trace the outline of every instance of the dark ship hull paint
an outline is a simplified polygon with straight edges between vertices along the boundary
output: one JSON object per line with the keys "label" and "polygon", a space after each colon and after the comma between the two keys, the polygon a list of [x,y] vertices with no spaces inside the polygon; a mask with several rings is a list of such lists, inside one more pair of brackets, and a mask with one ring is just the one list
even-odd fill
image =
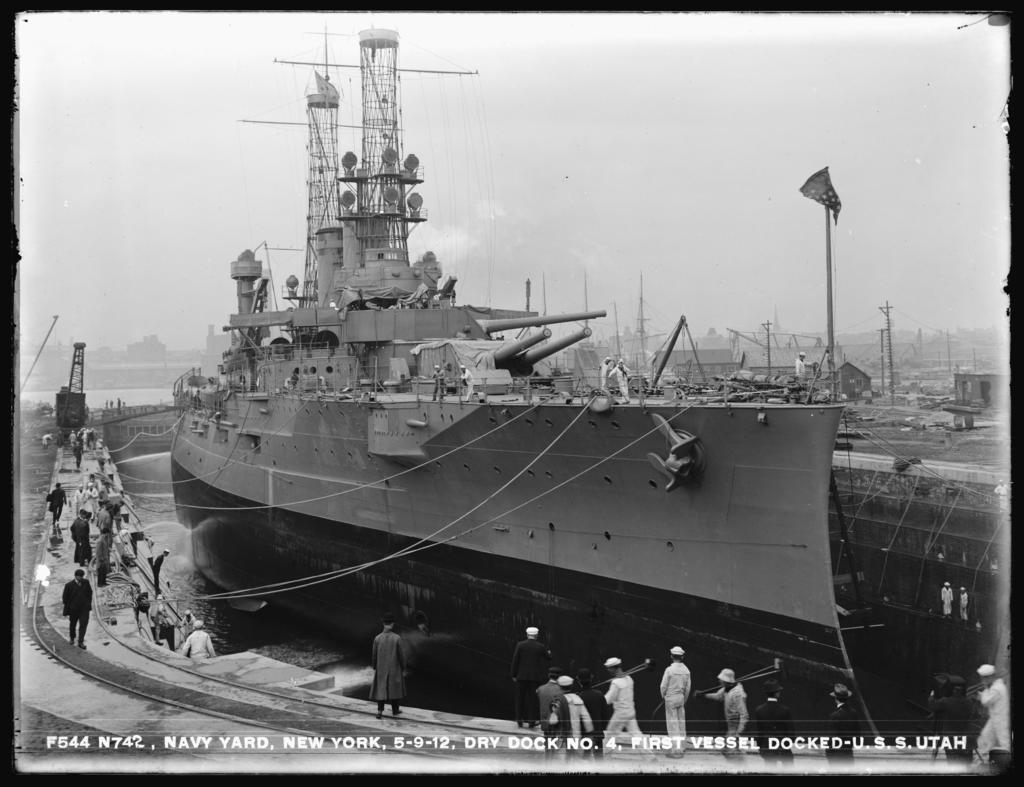
{"label": "dark ship hull paint", "polygon": [[[278,398],[230,401],[223,419],[244,428],[179,429],[171,455],[179,518],[191,528],[193,557],[200,570],[225,588],[252,588],[381,560],[369,568],[298,591],[266,595],[268,600],[359,642],[373,639],[381,611],[397,612],[417,668],[496,686],[508,681],[508,656],[527,625],[542,626],[562,668],[598,667],[609,654],[630,661],[664,654],[672,644],[684,643],[694,674],[714,676],[726,664],[742,675],[784,659],[789,677],[810,690],[805,715],[820,707],[820,688],[843,675],[847,667],[832,604],[827,533],[827,479],[839,408],[790,407],[621,407],[608,414],[587,414],[498,500],[458,526],[459,538],[398,559],[381,559],[419,542],[494,492],[539,455],[579,412],[578,406],[547,405],[462,452],[459,446],[524,409],[409,402],[426,422],[443,425],[422,447],[440,460],[394,479],[403,467],[366,453],[368,433],[388,406]],[[651,410],[677,417],[673,425],[702,435],[708,467],[696,485],[670,494],[646,458],[646,452],[665,453],[665,440],[657,433],[648,435]],[[511,509],[640,437],[640,442],[602,467],[516,511]],[[338,496],[335,490],[373,482],[372,488]],[[259,455],[246,454],[256,433],[262,434]]]}
{"label": "dark ship hull paint", "polygon": [[[787,676],[795,680],[786,700],[810,719],[822,706],[819,688],[844,677],[844,662],[836,630],[781,616],[717,603],[707,599],[510,558],[476,553],[446,544],[426,551],[422,558],[385,562],[374,568],[297,591],[261,596],[274,606],[310,620],[340,639],[366,644],[379,632],[380,613],[398,611],[403,639],[415,668],[456,688],[500,695],[506,687],[510,654],[528,624],[540,626],[559,666],[572,673],[587,666],[603,679],[600,666],[609,655],[619,655],[628,667],[652,656],[659,665],[646,696],[654,696],[669,647],[685,642],[689,668],[705,682],[726,664],[742,676],[762,669],[784,656]],[[256,516],[244,511],[257,503],[220,492],[171,461],[174,481],[188,485],[190,503],[212,509],[238,507],[239,513],[218,511],[212,516],[194,508],[181,513],[190,530],[193,556],[200,571],[224,588],[263,586],[372,560],[415,543],[413,539],[276,509]],[[693,731],[718,732],[720,707],[710,703],[687,709]],[[513,706],[510,699],[495,715],[506,716]],[[638,702],[641,721],[651,722]]]}

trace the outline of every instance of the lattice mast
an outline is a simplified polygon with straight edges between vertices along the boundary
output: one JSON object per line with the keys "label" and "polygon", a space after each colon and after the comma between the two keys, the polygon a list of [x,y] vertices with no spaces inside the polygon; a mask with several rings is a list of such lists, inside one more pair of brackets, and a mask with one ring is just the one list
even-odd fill
{"label": "lattice mast", "polygon": [[339,171],[337,134],[340,97],[338,89],[331,83],[327,68],[325,43],[324,77],[314,70],[315,89],[306,96],[307,103],[308,153],[307,186],[308,199],[306,253],[303,287],[303,302],[310,304],[316,303],[318,291],[318,258],[316,236],[321,229],[337,225],[340,212],[338,176]]}
{"label": "lattice mast", "polygon": [[[362,165],[368,177],[359,184],[358,204],[362,213],[373,217],[360,228],[363,248],[382,248],[407,250],[407,223],[403,216],[404,181],[409,180],[409,173],[402,173],[399,166],[402,148],[398,75],[398,33],[389,30],[372,29],[360,32],[360,59],[363,131],[362,148]],[[413,172],[417,163],[409,162]]]}

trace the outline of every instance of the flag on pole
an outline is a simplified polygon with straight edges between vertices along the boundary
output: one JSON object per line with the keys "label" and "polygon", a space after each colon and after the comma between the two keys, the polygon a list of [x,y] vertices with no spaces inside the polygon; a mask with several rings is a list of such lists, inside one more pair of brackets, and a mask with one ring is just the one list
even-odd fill
{"label": "flag on pole", "polygon": [[318,73],[314,72],[317,85],[317,91],[325,96],[327,100],[336,102],[339,98],[339,91],[330,83],[329,78],[323,77]]}
{"label": "flag on pole", "polygon": [[831,182],[827,166],[810,177],[800,189],[801,193],[806,197],[822,204],[831,209],[836,224],[841,208],[841,202]]}

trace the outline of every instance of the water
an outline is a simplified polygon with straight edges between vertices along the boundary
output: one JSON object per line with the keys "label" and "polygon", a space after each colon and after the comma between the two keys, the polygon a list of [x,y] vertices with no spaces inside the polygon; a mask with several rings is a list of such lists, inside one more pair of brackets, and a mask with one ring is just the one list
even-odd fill
{"label": "water", "polygon": [[[161,589],[182,614],[188,608],[201,620],[212,637],[218,654],[252,651],[283,662],[333,675],[338,689],[348,696],[366,700],[373,675],[370,660],[372,642],[347,642],[343,631],[334,636],[277,609],[271,604],[255,614],[236,610],[223,600],[208,600],[205,596],[224,591],[204,577],[191,562],[190,532],[176,518],[171,486],[169,453],[161,453],[137,457],[117,464],[126,491],[148,537],[153,540],[155,549],[170,549],[161,571]],[[496,709],[493,698],[480,697],[409,674],[407,681],[407,697],[403,705],[447,712],[489,717],[509,715],[512,711],[511,692],[507,706]]]}

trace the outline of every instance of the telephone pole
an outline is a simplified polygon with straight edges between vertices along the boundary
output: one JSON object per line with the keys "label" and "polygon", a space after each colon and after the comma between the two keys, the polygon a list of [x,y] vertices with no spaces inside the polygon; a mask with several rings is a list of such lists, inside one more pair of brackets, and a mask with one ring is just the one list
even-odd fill
{"label": "telephone pole", "polygon": [[885,389],[885,350],[884,345],[885,329],[879,329],[880,339],[880,355],[881,365],[880,394],[884,395]]}
{"label": "telephone pole", "polygon": [[890,377],[890,385],[891,405],[895,406],[895,374],[893,356],[891,325],[891,319],[890,312],[892,308],[887,300],[884,307],[877,307],[885,316],[886,323],[885,334],[887,342],[887,349]]}
{"label": "telephone pole", "polygon": [[768,369],[768,375],[771,375],[771,349],[770,328],[772,324],[769,320],[761,324],[766,330],[767,363]]}

